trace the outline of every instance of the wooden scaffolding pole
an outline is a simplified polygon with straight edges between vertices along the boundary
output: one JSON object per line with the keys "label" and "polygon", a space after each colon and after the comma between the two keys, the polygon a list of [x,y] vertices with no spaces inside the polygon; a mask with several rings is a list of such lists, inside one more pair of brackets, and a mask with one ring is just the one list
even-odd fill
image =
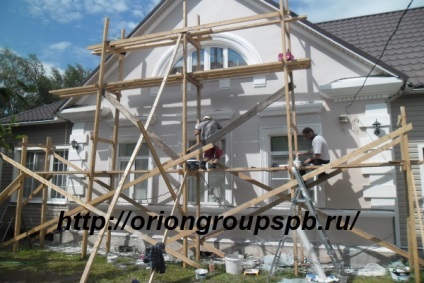
{"label": "wooden scaffolding pole", "polygon": [[[110,170],[115,170],[117,162],[117,147],[118,143],[119,123],[120,111],[115,107],[114,116],[114,122],[112,138],[112,147],[111,154],[112,158],[110,166]],[[122,54],[118,59],[118,75],[117,79],[122,82],[123,76],[124,58],[125,58]],[[107,230],[106,241],[106,253],[110,253],[111,237],[111,230]],[[110,187],[114,188],[115,182],[115,176],[110,175]],[[116,98],[119,103],[122,95],[120,91],[116,91]],[[125,39],[125,31],[123,28],[121,31],[121,39]],[[109,202],[110,204],[110,199]]]}
{"label": "wooden scaffolding pole", "polygon": [[[182,152],[186,152],[188,143],[187,136],[187,70],[187,35],[185,32],[183,35],[183,66],[182,99]],[[188,210],[188,192],[187,187],[185,184],[182,186],[183,196],[183,216],[187,214]],[[187,0],[183,0],[183,28],[187,28]],[[188,254],[188,241],[187,237],[183,237],[183,254],[186,258]],[[186,174],[188,168],[186,163],[182,165],[184,174]],[[186,263],[183,261],[183,268],[187,267]]]}
{"label": "wooden scaffolding pole", "polygon": [[[201,173],[197,171],[196,176],[196,220],[201,216],[201,211],[200,207],[201,201],[200,197],[201,191]],[[201,91],[202,85],[196,84],[196,121],[198,125],[201,120]],[[195,248],[196,252],[195,255],[196,261],[200,261],[200,255],[201,249],[200,251],[201,242],[200,244],[201,239],[199,234],[196,234],[196,244]],[[196,71],[200,70],[201,62],[201,46],[196,44]],[[198,27],[200,25],[200,17],[201,16],[197,15],[196,22]],[[196,135],[196,143],[200,143],[200,135]],[[198,160],[202,160],[202,156],[200,154],[197,158]]]}
{"label": "wooden scaffolding pole", "polygon": [[[124,188],[125,181],[141,147],[143,143],[143,140],[145,140],[147,145],[164,180],[170,192],[174,193],[174,200],[176,199],[175,192],[174,192],[164,169],[161,164],[158,156],[147,133],[147,128],[149,127],[152,117],[154,113],[155,106],[151,111],[147,120],[146,126],[141,121],[137,121],[141,134],[137,142],[133,152],[127,165],[125,171],[122,176],[107,212],[107,215],[105,219],[106,222],[104,227],[100,231],[98,235],[97,239],[93,247],[93,251],[90,256],[80,281],[82,283],[87,282],[91,267],[100,245],[103,237],[104,233],[107,229],[110,218],[116,205],[121,192]],[[114,104],[114,105],[118,110],[123,111],[122,105],[115,99],[106,93],[105,92],[105,97]],[[163,87],[160,92],[157,96],[154,105],[160,98],[162,93]],[[165,84],[167,76],[165,76],[163,85]],[[178,49],[178,45],[175,48],[176,51]],[[168,66],[172,66],[171,64]]]}
{"label": "wooden scaffolding pole", "polygon": [[[281,29],[282,47],[283,60],[282,58],[284,72],[283,73],[285,88],[285,103],[287,132],[288,146],[288,150],[289,154],[288,159],[288,165],[290,169],[293,165],[293,154],[294,152],[292,136],[292,118],[290,98],[289,85],[289,70],[287,66],[287,50],[288,50],[287,46],[288,42],[289,34],[287,34],[286,25],[284,20],[288,15],[288,7],[283,5],[283,0],[279,0],[280,15],[281,19],[280,25]],[[297,234],[293,232],[292,235],[293,242],[294,264],[294,272],[297,277],[298,273],[298,253]],[[295,180],[293,174],[289,171],[289,175],[291,180]],[[293,187],[291,191],[292,198],[294,195],[294,189]],[[296,210],[294,213],[297,214]]]}
{"label": "wooden scaffolding pole", "polygon": [[[106,51],[108,38],[109,20],[110,19],[106,18],[104,24],[102,50],[99,69],[98,84],[99,88],[97,92],[96,107],[93,132],[91,146],[91,151],[89,168],[88,173],[88,182],[86,196],[86,200],[87,202],[91,201],[94,182],[94,173],[96,164],[98,135],[99,127],[101,116],[100,117],[101,109],[102,95],[104,91],[103,86],[105,67]],[[82,248],[81,257],[86,259],[87,253],[88,235],[88,231],[84,230],[83,233]]]}
{"label": "wooden scaffolding pole", "polygon": [[[414,202],[413,198],[414,198],[412,185],[413,183],[413,176],[411,168],[409,150],[409,142],[407,133],[403,133],[401,136],[401,149],[402,159],[404,163],[402,168],[404,173],[405,191],[406,204],[407,212],[407,219],[408,241],[409,263],[410,270],[414,270],[415,278],[415,282],[420,282],[420,272],[418,258],[418,251],[417,242],[415,221]],[[400,108],[401,122],[402,127],[405,127],[407,122],[406,119],[405,109],[403,106]]]}
{"label": "wooden scaffolding pole", "polygon": [[[182,194],[183,190],[182,190],[186,183],[186,182],[188,175],[188,171],[186,171],[177,193],[177,197],[174,203],[174,205],[171,211],[170,216],[173,216],[175,212],[175,210],[180,201],[180,198]],[[163,242],[165,245],[166,246],[169,229],[166,229],[163,236]],[[149,278],[149,283],[152,283],[155,273],[156,273],[155,270],[151,269],[150,280]]]}
{"label": "wooden scaffolding pole", "polygon": [[[25,180],[24,176],[19,182],[20,185],[18,191],[16,203],[15,222],[14,233],[14,237],[17,237],[20,233],[21,223],[22,219],[23,197]],[[22,139],[21,162],[20,160],[22,166],[26,166],[27,145],[28,141],[28,137],[24,136]],[[19,241],[16,241],[13,246],[13,252],[17,252],[19,248]],[[24,173],[21,171],[18,173],[20,175]]]}
{"label": "wooden scaffolding pole", "polygon": [[[41,223],[43,223],[46,221],[47,207],[48,191],[48,187],[44,185],[43,184],[42,195],[41,216]],[[52,139],[51,137],[47,137],[46,144],[46,148],[44,164],[44,170],[47,171],[49,170],[50,162],[50,154],[52,143]],[[41,248],[45,247],[44,246],[44,239],[46,234],[46,230],[44,229],[43,228],[40,232],[40,236],[39,243]],[[43,176],[46,177],[48,176]]]}

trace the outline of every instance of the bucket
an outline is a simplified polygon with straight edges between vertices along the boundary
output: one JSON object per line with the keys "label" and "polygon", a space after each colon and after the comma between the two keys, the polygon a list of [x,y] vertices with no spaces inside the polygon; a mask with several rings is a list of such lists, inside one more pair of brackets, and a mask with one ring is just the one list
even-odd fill
{"label": "bucket", "polygon": [[206,269],[197,269],[195,270],[196,280],[205,280],[207,276],[208,270]]}
{"label": "bucket", "polygon": [[233,274],[242,274],[243,266],[243,257],[239,258],[240,257],[225,257],[226,273]]}

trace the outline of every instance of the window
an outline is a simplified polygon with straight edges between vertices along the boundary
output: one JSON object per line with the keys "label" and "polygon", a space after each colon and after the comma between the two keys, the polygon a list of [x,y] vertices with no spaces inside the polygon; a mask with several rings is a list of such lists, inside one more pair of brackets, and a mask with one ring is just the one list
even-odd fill
{"label": "window", "polygon": [[[225,203],[226,197],[226,192],[229,186],[228,176],[226,172],[213,172],[209,171],[204,173],[199,174],[200,180],[200,203],[211,203],[216,204]],[[188,202],[195,204],[196,202],[197,191],[196,188],[196,176],[190,176],[187,183],[188,185]],[[220,163],[225,164],[227,158],[225,152],[226,152],[225,139],[222,139],[222,142],[224,154],[221,158]],[[190,141],[189,146],[195,145],[195,141]]]}
{"label": "window", "polygon": [[[148,196],[149,179],[135,185],[124,191],[123,193],[127,196],[137,201],[147,202]],[[125,170],[128,164],[137,143],[129,143],[125,144],[119,144],[119,160],[118,162],[120,170]],[[144,142],[137,155],[132,167],[131,170],[149,170],[149,150],[146,144]],[[132,173],[128,174],[126,182],[132,181],[142,176],[144,173]],[[118,183],[121,178],[122,174],[118,176]]]}
{"label": "window", "polygon": [[[209,70],[221,68],[226,68],[247,65],[245,58],[239,53],[232,48],[224,47],[203,47],[200,52],[200,65],[197,69],[197,51],[191,52],[188,56],[188,70],[196,71],[197,70]],[[183,58],[180,58],[176,63],[173,68],[171,74],[182,73],[183,62]]]}
{"label": "window", "polygon": [[[34,150],[28,149],[26,159],[26,168],[34,172],[40,171],[44,171],[44,166],[46,155],[45,151],[39,150]],[[30,176],[26,176],[24,182],[24,189],[23,194],[25,198],[29,197],[34,191],[41,183],[35,179]],[[67,187],[68,175],[66,174],[54,174],[50,181],[57,186],[66,191]],[[50,157],[49,169],[47,170],[54,172],[63,171],[67,171],[67,165],[63,163],[56,158]],[[48,202],[59,202],[61,203],[65,201],[65,196],[54,190],[48,187]],[[56,150],[55,153],[66,159],[68,158],[68,148]],[[41,190],[34,196],[33,196],[32,200],[36,201],[40,201],[42,197],[42,190]],[[20,159],[21,152],[19,150],[16,158]]]}
{"label": "window", "polygon": [[[197,51],[191,53],[192,59],[192,70],[195,71],[200,70],[204,70],[204,52],[205,52],[203,48],[200,51],[201,56],[200,57],[200,64],[198,68],[197,63]],[[181,58],[180,60],[181,62],[183,58]]]}
{"label": "window", "polygon": [[[271,164],[288,164],[289,158],[288,144],[288,140],[287,136],[270,136],[270,158]],[[276,172],[272,172],[270,175],[270,186],[274,188],[278,187],[283,185],[290,180],[290,176],[287,170],[283,170]],[[303,136],[299,135],[297,139],[298,141],[298,151],[306,151],[312,148],[312,144],[311,141],[305,139]]]}

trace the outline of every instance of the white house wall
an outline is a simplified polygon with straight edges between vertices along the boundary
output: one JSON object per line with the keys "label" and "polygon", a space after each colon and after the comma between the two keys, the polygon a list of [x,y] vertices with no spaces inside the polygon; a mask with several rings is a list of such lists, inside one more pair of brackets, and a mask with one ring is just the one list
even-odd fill
{"label": "white house wall", "polygon": [[[324,98],[319,92],[319,86],[342,78],[365,76],[367,68],[309,31],[301,24],[292,25],[292,52],[296,58],[310,58],[312,63],[311,68],[294,72],[294,78],[296,103],[320,105],[319,112],[299,114],[297,118],[299,126],[317,125],[318,131],[328,140],[332,161],[364,145],[364,141],[369,135],[368,128],[364,130],[357,122],[366,112],[368,104],[380,104],[387,108],[384,103],[384,99],[365,100],[355,101],[349,110],[353,123],[340,124],[339,115],[346,115],[345,107],[348,102],[337,102]],[[282,73],[265,74],[265,85],[255,88],[253,76],[224,81],[228,88],[220,90],[219,80],[203,82],[202,95],[202,111],[217,115],[219,121],[223,126],[248,110],[284,85]],[[286,123],[285,113],[283,109],[280,115],[257,115],[226,136],[227,153],[229,160],[227,164],[233,167],[255,167],[267,166],[271,164],[261,164],[261,130],[285,127]],[[355,210],[374,208],[371,198],[364,196],[364,189],[373,184],[368,175],[363,173],[360,169],[352,169],[326,182],[324,190],[323,207],[342,210],[350,209]],[[163,96],[155,114],[157,120],[149,128],[158,135],[176,152],[181,152],[181,85],[165,86]],[[195,24],[196,15],[200,15],[202,24],[253,15],[264,12],[264,6],[260,6],[254,1],[245,6],[242,1],[214,0],[188,1],[188,21],[191,26]],[[230,32],[228,36],[234,35],[249,43],[258,53],[262,62],[275,62],[282,48],[280,25],[276,25]],[[125,56],[123,80],[137,79],[154,75],[159,63],[163,61],[163,54],[170,54],[170,47],[160,47],[153,49],[129,52]],[[150,88],[123,91],[121,101],[135,116],[147,116],[155,98],[155,90]],[[230,178],[229,196],[234,196],[229,200],[229,206],[239,205],[263,193],[263,191],[235,178]],[[172,9],[159,16],[160,21],[153,23],[148,31],[153,33],[182,27],[182,10],[181,1],[175,1]],[[99,143],[95,170],[109,170],[111,160],[109,145]],[[119,130],[119,140],[136,142],[139,134],[135,127],[125,123]],[[101,120],[99,137],[112,138],[112,128],[110,122],[113,118],[113,112]],[[150,195],[154,197],[166,193],[167,189],[161,178],[157,176],[153,181]],[[192,86],[188,95],[189,103],[188,112],[191,116],[195,111],[196,88]],[[385,239],[392,228],[392,220],[385,218],[386,228],[374,232]],[[150,201],[154,204],[172,205],[173,201],[167,195]],[[106,74],[106,81],[116,81],[116,62]],[[370,226],[373,218],[380,219],[379,215],[368,214],[363,221],[364,229]],[[95,104],[95,96],[80,98],[79,103]],[[93,128],[93,121],[87,121],[83,127],[87,135]],[[193,138],[192,132],[195,123],[191,120],[188,124],[188,137]],[[175,186],[180,180],[181,176],[174,174],[170,176]],[[250,173],[258,180],[263,179],[262,173]],[[162,163],[169,159],[158,149]],[[107,101],[103,100],[103,107],[113,108]],[[277,208],[267,213],[273,214],[280,213]],[[215,208],[214,213],[222,212],[221,208]],[[90,155],[90,146],[84,147]],[[77,127],[71,134],[77,134]],[[255,80],[264,81],[260,76]],[[151,169],[154,164],[150,162]]]}

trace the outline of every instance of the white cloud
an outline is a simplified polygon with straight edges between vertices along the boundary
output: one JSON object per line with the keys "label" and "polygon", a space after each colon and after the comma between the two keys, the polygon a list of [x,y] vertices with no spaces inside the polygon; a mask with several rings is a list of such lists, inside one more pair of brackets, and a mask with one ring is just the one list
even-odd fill
{"label": "white cloud", "polygon": [[48,23],[50,19],[56,21],[60,23],[67,23],[78,20],[82,19],[83,16],[81,12],[79,7],[80,5],[79,1],[63,0],[25,0],[29,13],[33,16],[40,19],[44,23]]}
{"label": "white cloud", "polygon": [[[405,10],[411,0],[361,0],[351,1],[329,0],[309,1],[311,0],[297,0],[290,2],[290,6],[289,8],[298,14],[307,16],[308,20],[312,22],[319,22],[367,15],[399,10]],[[410,8],[424,6],[424,0],[415,0]]]}
{"label": "white cloud", "polygon": [[[139,1],[131,0],[24,0],[26,4],[26,8],[32,17],[39,18],[44,24],[53,21],[64,24],[81,20],[87,15],[92,14],[102,14],[110,16],[118,15],[129,12],[130,8],[140,3]],[[143,7],[150,7],[153,0],[143,0]]]}
{"label": "white cloud", "polygon": [[101,13],[120,13],[125,12],[129,9],[126,0],[88,0],[84,1],[84,6],[87,12],[92,14]]}
{"label": "white cloud", "polygon": [[61,42],[60,42],[52,44],[47,48],[52,49],[54,50],[63,52],[64,51],[72,46],[73,45],[69,42],[65,41]]}

